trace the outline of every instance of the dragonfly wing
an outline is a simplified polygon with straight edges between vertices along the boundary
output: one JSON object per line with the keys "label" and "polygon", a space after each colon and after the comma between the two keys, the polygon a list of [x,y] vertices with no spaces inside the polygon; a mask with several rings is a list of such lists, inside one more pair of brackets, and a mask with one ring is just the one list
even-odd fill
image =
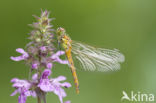
{"label": "dragonfly wing", "polygon": [[96,48],[89,45],[74,41],[72,43],[72,52],[75,56],[75,57],[81,64],[83,68],[83,69],[91,71],[100,71],[102,72],[109,71],[113,70],[112,71],[120,69],[120,63],[123,62],[124,62],[124,55],[119,52],[119,51],[115,49],[116,50],[112,50],[100,48]]}

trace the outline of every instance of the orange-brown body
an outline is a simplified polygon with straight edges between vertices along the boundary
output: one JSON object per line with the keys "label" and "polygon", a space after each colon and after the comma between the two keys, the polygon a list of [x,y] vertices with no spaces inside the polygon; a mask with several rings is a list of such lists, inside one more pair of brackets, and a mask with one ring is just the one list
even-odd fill
{"label": "orange-brown body", "polygon": [[71,53],[72,47],[71,45],[72,41],[67,35],[63,35],[62,38],[63,44],[62,44],[65,50],[65,53],[69,63],[71,70],[74,80],[74,81],[76,88],[76,92],[78,95],[79,91],[79,85],[78,78],[76,72],[76,68],[75,68]]}
{"label": "orange-brown body", "polygon": [[66,55],[70,65],[71,70],[74,80],[74,81],[76,88],[76,92],[78,95],[79,91],[79,85],[78,78],[76,72],[76,67],[75,69],[74,65],[71,54],[71,49],[67,50],[65,50]]}

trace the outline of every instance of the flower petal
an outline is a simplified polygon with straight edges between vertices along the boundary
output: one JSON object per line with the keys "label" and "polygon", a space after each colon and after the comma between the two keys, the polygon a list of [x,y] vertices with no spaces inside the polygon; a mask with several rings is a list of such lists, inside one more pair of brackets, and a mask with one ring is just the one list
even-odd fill
{"label": "flower petal", "polygon": [[22,57],[24,56],[13,57],[12,55],[11,58],[10,56],[11,60],[16,61],[20,61],[26,59],[24,58]]}
{"label": "flower petal", "polygon": [[18,92],[18,90],[16,90],[9,96],[13,96],[17,94]]}
{"label": "flower petal", "polygon": [[66,53],[63,51],[56,51],[58,52],[54,54],[54,56],[58,56],[57,57],[62,55]]}
{"label": "flower petal", "polygon": [[13,83],[18,82],[20,80],[18,78],[14,78],[10,81]]}
{"label": "flower petal", "polygon": [[14,83],[12,86],[16,88],[22,88],[23,87],[27,89],[28,90],[31,86],[31,84],[26,80],[18,80],[15,82]]}
{"label": "flower petal", "polygon": [[45,69],[42,74],[41,79],[47,79],[50,74],[51,74],[51,70],[49,69]]}
{"label": "flower petal", "polygon": [[37,69],[38,68],[38,64],[37,63],[33,63],[35,64],[32,64],[32,69]]}
{"label": "flower petal", "polygon": [[66,97],[66,93],[65,93],[64,89],[63,89],[59,87],[55,87],[54,93],[57,95],[58,95],[60,102],[63,103],[63,97]]}
{"label": "flower petal", "polygon": [[37,97],[37,95],[35,91],[31,91],[31,96],[33,97]]}
{"label": "flower petal", "polygon": [[50,92],[54,90],[54,88],[49,81],[49,79],[43,79],[43,81],[42,79],[38,85],[38,88],[39,86],[41,90],[45,92]]}
{"label": "flower petal", "polygon": [[53,80],[56,81],[57,81],[57,82],[66,80],[66,77],[64,76],[59,76]]}
{"label": "flower petal", "polygon": [[29,57],[28,53],[23,50],[22,48],[18,48],[17,50],[16,48],[16,51],[24,55],[22,56],[25,58]]}
{"label": "flower petal", "polygon": [[26,95],[22,94],[18,97],[18,103],[25,103],[27,98]]}
{"label": "flower petal", "polygon": [[47,63],[47,65],[46,65],[48,69],[51,69],[52,67],[52,63]]}
{"label": "flower petal", "polygon": [[64,54],[66,52],[62,51],[58,51],[58,52],[52,55],[51,58],[52,59],[56,62],[63,64],[68,64],[68,61],[66,60],[61,60],[59,57],[59,56]]}
{"label": "flower petal", "polygon": [[42,52],[46,51],[46,47],[45,46],[41,46],[43,47],[40,47],[40,49]]}
{"label": "flower petal", "polygon": [[19,61],[27,59],[29,57],[28,53],[23,50],[22,48],[19,48],[15,50],[23,55],[15,57],[11,56],[11,59],[15,61]]}
{"label": "flower petal", "polygon": [[71,101],[66,101],[63,103],[71,103]]}
{"label": "flower petal", "polygon": [[66,88],[72,87],[71,86],[71,84],[67,82],[65,82],[60,85]]}
{"label": "flower petal", "polygon": [[66,60],[61,60],[60,58],[56,58],[55,61],[61,64],[68,64],[70,63]]}
{"label": "flower petal", "polygon": [[27,53],[21,48],[17,48],[16,51],[22,54],[23,54]]}
{"label": "flower petal", "polygon": [[32,80],[35,82],[36,82],[38,78],[38,74],[36,73],[32,76]]}

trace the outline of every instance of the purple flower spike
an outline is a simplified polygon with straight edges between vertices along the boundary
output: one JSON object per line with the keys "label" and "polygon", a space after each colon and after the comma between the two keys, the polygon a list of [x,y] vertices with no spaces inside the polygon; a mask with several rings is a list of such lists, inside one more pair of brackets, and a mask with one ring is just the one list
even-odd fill
{"label": "purple flower spike", "polygon": [[[11,96],[18,94],[18,103],[26,103],[27,97],[31,96],[34,97],[38,97],[37,102],[40,103],[43,101],[43,103],[46,103],[46,95],[49,91],[57,95],[60,101],[60,103],[70,103],[70,101],[68,101],[64,102],[63,100],[67,95],[64,89],[64,88],[68,88],[71,87],[71,84],[67,82],[61,82],[67,79],[63,76],[59,76],[56,78],[50,78],[54,65],[52,63],[57,62],[61,64],[69,64],[67,60],[62,60],[60,57],[66,53],[63,51],[58,51],[58,50],[55,46],[56,41],[55,34],[57,34],[56,30],[55,30],[51,24],[51,21],[55,18],[49,18],[49,13],[46,9],[44,12],[43,10],[40,17],[36,16],[35,15],[36,21],[29,25],[34,29],[29,33],[29,35],[28,39],[31,41],[25,46],[25,49],[20,48],[16,49],[16,51],[21,54],[20,55],[16,57],[12,56],[10,58],[14,61],[19,61],[24,60],[25,64],[29,66],[30,71],[29,74],[29,78],[26,80],[22,80],[17,78],[13,78],[11,81],[12,83],[12,87],[15,89]],[[33,76],[30,78],[31,74]]]}
{"label": "purple flower spike", "polygon": [[56,62],[63,64],[69,64],[67,60],[62,60],[58,57],[65,54],[65,52],[63,51],[58,51],[58,52],[52,55],[51,58],[52,59]]}
{"label": "purple flower spike", "polygon": [[19,61],[27,59],[29,56],[27,52],[25,52],[22,48],[19,48],[15,50],[23,55],[16,57],[11,56],[11,59],[15,61]]}

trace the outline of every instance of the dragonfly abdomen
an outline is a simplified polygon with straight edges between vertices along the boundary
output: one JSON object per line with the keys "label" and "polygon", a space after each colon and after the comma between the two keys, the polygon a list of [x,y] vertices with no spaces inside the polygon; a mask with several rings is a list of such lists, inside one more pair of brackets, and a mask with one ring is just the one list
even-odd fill
{"label": "dragonfly abdomen", "polygon": [[76,88],[76,93],[79,94],[79,86],[78,77],[77,76],[75,67],[71,66],[71,70],[74,80],[74,81]]}
{"label": "dragonfly abdomen", "polygon": [[66,54],[68,61],[70,65],[71,70],[74,81],[76,89],[76,93],[79,94],[79,85],[78,78],[76,73],[76,69],[73,62],[71,54],[71,50],[69,49],[70,50],[66,50]]}

